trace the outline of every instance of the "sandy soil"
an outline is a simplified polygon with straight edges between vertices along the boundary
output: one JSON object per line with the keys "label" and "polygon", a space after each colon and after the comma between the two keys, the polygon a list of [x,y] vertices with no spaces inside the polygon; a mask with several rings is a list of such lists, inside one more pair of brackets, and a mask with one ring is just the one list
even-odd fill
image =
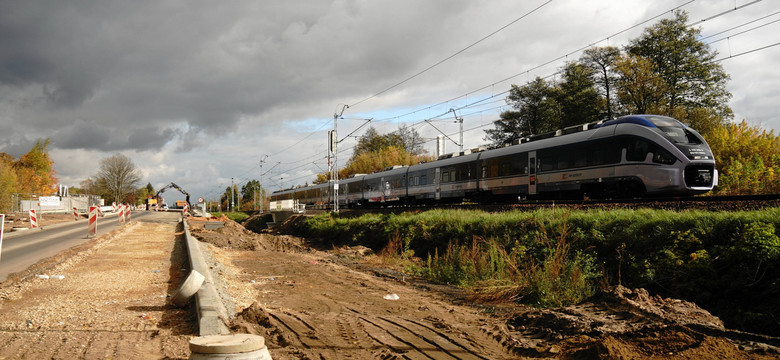
{"label": "sandy soil", "polygon": [[0,358],[49,359],[138,359],[185,358],[189,356],[188,341],[197,331],[192,309],[179,309],[169,305],[169,294],[175,291],[186,272],[186,256],[183,245],[183,231],[177,231],[177,214],[161,214],[149,220],[130,223],[121,229],[37,264],[22,273],[10,276],[0,288]]}
{"label": "sandy soil", "polygon": [[462,290],[429,284],[377,264],[376,257],[366,248],[338,249],[319,251],[308,247],[303,240],[287,236],[253,233],[223,218],[227,225],[223,229],[205,230],[198,222],[192,222],[193,235],[210,244],[207,248],[224,292],[231,298],[230,309],[237,313],[231,321],[233,331],[263,335],[274,359],[513,359],[521,358],[622,359],[691,359],[714,358],[743,359],[773,359],[778,357],[778,339],[758,337],[769,344],[755,342],[756,338],[742,337],[723,328],[722,322],[694,304],[672,299],[653,297],[643,290],[619,288],[599,294],[590,301],[566,308],[542,310],[510,304],[494,305],[472,304]]}

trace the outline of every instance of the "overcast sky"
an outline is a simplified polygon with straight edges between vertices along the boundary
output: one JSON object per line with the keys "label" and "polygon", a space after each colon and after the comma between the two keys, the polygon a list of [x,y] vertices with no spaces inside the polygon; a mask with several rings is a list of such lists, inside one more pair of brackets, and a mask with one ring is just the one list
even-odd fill
{"label": "overcast sky", "polygon": [[[591,44],[623,46],[660,18],[637,27],[630,27],[657,16],[668,17],[676,6],[688,11],[692,22],[709,19],[697,25],[731,77],[729,85],[735,117],[780,132],[777,101],[780,90],[780,46],[749,52],[780,42],[780,13],[778,1],[726,0],[602,0],[464,1],[460,0],[412,1],[179,1],[127,1],[123,0],[69,1],[7,0],[0,2],[0,150],[18,157],[29,150],[37,138],[51,138],[50,152],[61,183],[73,186],[97,172],[100,160],[119,152],[130,157],[156,189],[173,181],[194,195],[215,199],[231,183],[260,178],[269,190],[313,181],[315,173],[327,169],[326,132],[333,128],[333,114],[348,105],[337,127],[341,139],[369,119],[381,134],[404,124],[415,127],[426,139],[434,139],[440,129],[457,141],[458,126],[449,108],[464,119],[466,149],[484,144],[484,130],[506,108],[503,94],[513,84],[521,85],[538,76],[550,76],[567,61],[579,59],[581,49]],[[338,146],[349,150],[356,140],[348,137]],[[351,153],[341,152],[339,161],[342,166]],[[170,199],[182,197],[174,191],[167,194]],[[425,146],[433,154],[434,141]],[[458,148],[450,141],[447,152]],[[431,118],[436,128],[422,121]]]}

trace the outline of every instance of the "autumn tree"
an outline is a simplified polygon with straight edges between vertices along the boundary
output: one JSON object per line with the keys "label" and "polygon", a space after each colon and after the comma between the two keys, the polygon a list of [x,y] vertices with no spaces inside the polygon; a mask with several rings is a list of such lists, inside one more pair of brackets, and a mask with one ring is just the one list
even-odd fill
{"label": "autumn tree", "polygon": [[718,127],[713,130],[708,138],[708,142],[714,153],[717,168],[719,172],[719,184],[715,189],[715,193],[726,195],[764,194],[780,192],[780,136],[775,136],[773,132],[764,130],[756,126],[749,126],[745,120],[741,122]]}
{"label": "autumn tree", "polygon": [[[353,150],[353,154],[347,162],[345,167],[339,170],[339,178],[342,179],[354,174],[363,173],[368,174],[395,165],[411,165],[426,161],[430,161],[434,158],[427,155],[422,146],[424,141],[416,130],[402,125],[397,131],[386,134],[379,134],[375,128],[371,127],[359,138],[358,143]],[[318,173],[313,183],[317,184],[327,182],[330,178],[330,173]]]}
{"label": "autumn tree", "polygon": [[651,61],[645,58],[638,56],[629,54],[618,59],[615,66],[617,70],[621,75],[617,82],[617,96],[623,113],[646,114],[665,114],[662,104],[662,100],[665,96],[667,84],[653,70]]}
{"label": "autumn tree", "polygon": [[142,176],[141,172],[132,161],[131,159],[122,154],[116,154],[102,160],[101,159],[99,173],[95,176],[97,184],[103,195],[107,197],[109,201],[120,203],[128,200],[135,199],[135,192],[137,184],[140,182]]}
{"label": "autumn tree", "polygon": [[28,153],[24,154],[14,164],[14,170],[16,174],[18,187],[17,191],[21,193],[52,194],[56,192],[58,181],[55,170],[53,168],[53,161],[49,158],[48,147],[50,144],[50,139],[43,140],[39,139]]}
{"label": "autumn tree", "polygon": [[13,207],[11,195],[17,192],[17,179],[16,174],[13,168],[13,157],[4,153],[0,153],[0,213],[5,213],[10,211]]}

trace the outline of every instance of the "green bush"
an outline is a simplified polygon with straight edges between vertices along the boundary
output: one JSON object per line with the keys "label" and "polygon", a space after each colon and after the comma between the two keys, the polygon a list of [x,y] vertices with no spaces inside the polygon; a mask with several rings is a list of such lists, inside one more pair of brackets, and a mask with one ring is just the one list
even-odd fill
{"label": "green bush", "polygon": [[[489,213],[478,211],[436,210],[388,215],[371,214],[355,218],[321,215],[307,221],[302,232],[307,236],[317,237],[334,244],[364,244],[379,252],[393,237],[403,244],[403,250],[428,260],[414,271],[435,281],[469,287],[489,298],[516,299],[537,306],[553,306],[572,302],[589,294],[598,282],[645,288],[658,294],[694,301],[721,317],[730,326],[751,331],[780,335],[776,311],[780,306],[780,237],[780,207],[765,210],[726,212],[647,210],[588,210],[584,211],[546,210]],[[564,252],[557,248],[562,240],[566,245]]]}

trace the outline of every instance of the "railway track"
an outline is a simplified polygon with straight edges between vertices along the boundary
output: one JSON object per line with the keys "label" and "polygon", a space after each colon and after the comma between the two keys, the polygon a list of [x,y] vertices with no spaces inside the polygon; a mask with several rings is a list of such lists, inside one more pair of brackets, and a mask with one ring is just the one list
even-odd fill
{"label": "railway track", "polygon": [[[565,208],[575,210],[598,209],[658,209],[679,211],[684,210],[725,211],[744,211],[775,207],[780,207],[780,194],[773,194],[769,195],[719,196],[681,197],[634,199],[565,200],[529,200],[517,203],[504,203],[484,204],[468,203],[428,205],[419,204],[411,205],[341,209],[342,214],[357,215],[365,213],[397,213],[409,211],[419,211],[431,209],[451,209],[480,210],[492,212],[498,212],[518,210],[531,210],[551,208]],[[307,210],[307,213],[320,213],[326,210]]]}

